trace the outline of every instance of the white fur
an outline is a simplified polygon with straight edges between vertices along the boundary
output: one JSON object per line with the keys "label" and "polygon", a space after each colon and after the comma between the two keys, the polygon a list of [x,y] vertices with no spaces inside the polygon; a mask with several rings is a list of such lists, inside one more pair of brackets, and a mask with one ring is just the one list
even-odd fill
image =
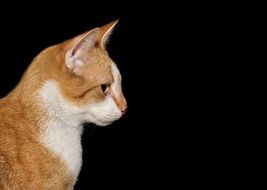
{"label": "white fur", "polygon": [[111,66],[112,70],[113,78],[114,76],[114,81],[112,85],[111,86],[112,91],[116,97],[117,95],[118,97],[118,93],[121,92],[121,75],[116,65],[116,64],[113,63]]}
{"label": "white fur", "polygon": [[41,90],[41,95],[44,107],[49,117],[49,120],[45,129],[42,134],[41,139],[45,146],[52,151],[58,155],[59,155],[62,160],[65,161],[72,175],[77,178],[81,167],[82,161],[82,154],[81,139],[82,127],[79,127],[78,116],[74,115],[71,116],[71,113],[68,113],[68,110],[72,109],[71,106],[66,104],[56,85],[56,83],[52,81],[47,81]]}
{"label": "white fur", "polygon": [[82,155],[81,138],[82,128],[74,127],[65,125],[60,122],[54,121],[50,121],[47,128],[46,129],[43,133],[42,136],[42,142],[51,150],[58,155],[59,155],[62,160],[65,161],[69,170],[74,177],[77,178],[81,168],[82,162]]}
{"label": "white fur", "polygon": [[[62,95],[60,89],[55,81],[50,80],[46,82],[40,91],[42,101],[44,110],[48,113],[49,119],[47,125],[43,128],[45,129],[42,134],[41,139],[45,146],[50,150],[58,155],[64,161],[65,161],[70,171],[75,178],[77,178],[81,168],[82,162],[82,151],[81,142],[82,124],[86,122],[94,123],[101,126],[105,126],[120,118],[122,114],[118,108],[111,95],[107,96],[103,102],[85,105],[83,107],[79,107],[66,100]],[[115,80],[114,84],[112,84],[113,88],[118,87],[117,79],[121,77],[117,76]],[[115,69],[114,74],[118,75],[119,71]]]}

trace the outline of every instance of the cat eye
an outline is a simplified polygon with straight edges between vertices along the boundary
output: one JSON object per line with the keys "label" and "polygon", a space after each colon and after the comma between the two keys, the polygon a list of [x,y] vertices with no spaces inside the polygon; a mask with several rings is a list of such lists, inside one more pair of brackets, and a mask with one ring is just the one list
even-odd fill
{"label": "cat eye", "polygon": [[101,84],[101,88],[104,94],[107,95],[110,91],[110,85],[108,84]]}

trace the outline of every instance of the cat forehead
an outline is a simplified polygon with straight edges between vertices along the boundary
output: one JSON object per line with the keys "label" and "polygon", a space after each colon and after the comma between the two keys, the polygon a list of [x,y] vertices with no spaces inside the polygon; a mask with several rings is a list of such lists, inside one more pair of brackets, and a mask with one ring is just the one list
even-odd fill
{"label": "cat forehead", "polygon": [[90,69],[86,69],[83,75],[84,75],[84,79],[90,82],[99,83],[111,83],[115,80],[114,79],[113,73],[111,67],[107,67],[103,69],[102,67],[100,70],[98,66],[97,69],[92,70]]}
{"label": "cat forehead", "polygon": [[85,63],[85,64],[83,68],[84,72],[83,75],[86,80],[93,80],[97,82],[103,81],[112,83],[110,82],[114,81],[113,70],[112,66],[114,63],[108,55],[107,53],[103,52],[103,50],[94,50],[89,56],[89,53],[87,58],[86,56]]}

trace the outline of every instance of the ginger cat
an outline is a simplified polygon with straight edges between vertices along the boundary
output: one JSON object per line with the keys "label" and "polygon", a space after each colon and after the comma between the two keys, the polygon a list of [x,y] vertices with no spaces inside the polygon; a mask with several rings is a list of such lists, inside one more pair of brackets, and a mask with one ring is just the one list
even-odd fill
{"label": "ginger cat", "polygon": [[120,118],[126,110],[127,106],[121,87],[121,76],[119,71],[114,63],[109,56],[106,50],[105,45],[117,21],[114,21],[104,26],[95,28],[74,38],[57,45],[51,46],[40,53],[32,62],[23,76],[16,88],[0,101],[0,189],[15,190],[33,189],[36,190],[64,190],[73,189],[81,168],[82,160],[81,133],[83,129],[82,124],[89,122],[101,126],[105,126]]}

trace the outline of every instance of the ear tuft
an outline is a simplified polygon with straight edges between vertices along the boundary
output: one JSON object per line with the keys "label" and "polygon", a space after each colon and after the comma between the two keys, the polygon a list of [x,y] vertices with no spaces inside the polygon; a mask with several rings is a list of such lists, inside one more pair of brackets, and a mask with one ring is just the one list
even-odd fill
{"label": "ear tuft", "polygon": [[115,27],[119,20],[114,20],[116,21],[113,21],[105,25],[100,28],[101,40],[101,47],[104,48],[108,42],[111,35]]}

